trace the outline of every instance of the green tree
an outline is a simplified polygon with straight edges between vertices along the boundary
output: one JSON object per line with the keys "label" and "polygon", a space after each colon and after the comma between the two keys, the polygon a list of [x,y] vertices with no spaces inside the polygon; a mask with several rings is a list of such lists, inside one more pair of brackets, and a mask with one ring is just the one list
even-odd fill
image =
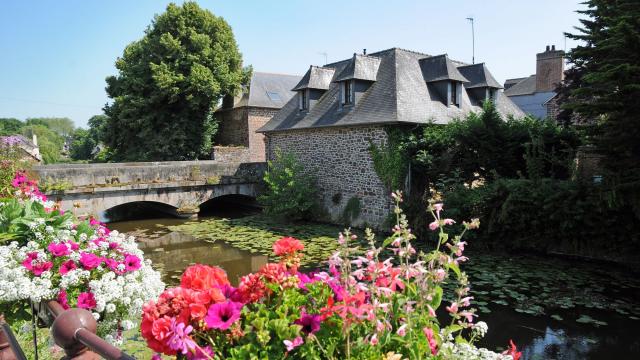
{"label": "green tree", "polygon": [[45,163],[48,164],[57,162],[61,159],[61,155],[64,143],[64,139],[60,135],[53,131],[45,125],[26,125],[22,130],[22,134],[29,139],[31,139],[34,133],[37,137],[39,150]]}
{"label": "green tree", "polygon": [[28,118],[26,121],[26,125],[42,125],[47,127],[58,134],[64,138],[68,138],[72,135],[75,128],[74,124],[72,120],[68,118],[45,117],[41,118]]}
{"label": "green tree", "polygon": [[109,121],[109,117],[105,115],[101,114],[102,115],[96,115],[92,117],[88,120],[89,130],[89,135],[96,143],[96,144],[104,142],[105,140],[106,127]]}
{"label": "green tree", "polygon": [[275,159],[268,162],[268,169],[265,173],[264,178],[267,188],[264,194],[257,199],[264,207],[265,213],[277,216],[281,216],[287,219],[301,219],[310,217],[316,203],[316,189],[315,178],[309,175],[304,173],[304,168],[292,153],[284,153],[278,148],[275,153]]}
{"label": "green tree", "polygon": [[108,77],[106,91],[114,101],[104,108],[109,118],[105,133],[105,143],[114,151],[113,156],[118,160],[177,160],[192,159],[209,154],[212,138],[217,128],[213,113],[214,107],[225,94],[234,94],[239,88],[243,78],[242,59],[231,29],[225,20],[198,6],[195,2],[187,1],[183,5],[169,4],[164,13],[155,16],[144,37],[126,46],[123,56],[116,61],[118,75]]}
{"label": "green tree", "polygon": [[586,4],[588,8],[577,12],[587,16],[580,20],[582,25],[575,34],[565,34],[570,38],[580,41],[579,45],[569,51],[567,57],[572,66],[567,74],[565,83],[559,88],[559,99],[564,109],[563,114],[566,120],[575,112],[578,116],[596,121],[598,125],[594,140],[605,159],[602,163],[609,172],[608,181],[613,186],[614,192],[631,190],[626,195],[635,193],[635,199],[640,207],[640,135],[640,52],[640,7],[637,0],[587,0]]}
{"label": "green tree", "polygon": [[10,135],[19,134],[22,128],[25,124],[21,121],[17,119],[13,118],[0,118],[0,135],[4,136],[5,135]]}
{"label": "green tree", "polygon": [[70,150],[70,155],[72,159],[77,160],[89,160],[93,158],[92,153],[97,144],[91,135],[89,130],[78,128],[74,133],[72,137],[71,145]]}

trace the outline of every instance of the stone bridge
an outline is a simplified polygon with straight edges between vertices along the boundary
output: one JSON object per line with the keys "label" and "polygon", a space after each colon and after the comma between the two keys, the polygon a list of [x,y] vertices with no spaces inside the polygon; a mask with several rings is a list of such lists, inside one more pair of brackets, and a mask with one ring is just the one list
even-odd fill
{"label": "stone bridge", "polygon": [[107,210],[126,203],[143,202],[162,204],[175,215],[183,217],[196,217],[200,205],[206,201],[227,195],[236,195],[255,198],[261,190],[261,179],[266,168],[266,163],[234,163],[215,160],[200,161],[150,162],[93,164],[61,164],[34,166],[33,171],[41,187],[50,199],[59,202],[64,210],[75,209],[77,214],[90,214],[101,217]]}

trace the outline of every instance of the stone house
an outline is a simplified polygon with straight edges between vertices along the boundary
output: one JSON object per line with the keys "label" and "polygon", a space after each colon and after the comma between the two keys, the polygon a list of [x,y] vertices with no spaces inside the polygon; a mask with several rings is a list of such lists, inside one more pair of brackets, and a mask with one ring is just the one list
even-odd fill
{"label": "stone house", "polygon": [[43,161],[42,156],[40,153],[36,134],[32,134],[32,141],[22,135],[16,134],[17,135],[4,136],[0,137],[0,144],[5,144],[11,146],[16,146],[19,148],[22,155],[22,159],[20,160],[27,161],[33,163],[40,163]]}
{"label": "stone house", "polygon": [[214,142],[220,146],[214,146],[212,158],[223,161],[227,158],[244,162],[265,162],[265,148],[263,135],[255,131],[261,127],[281,108],[294,96],[295,92],[291,90],[300,80],[300,76],[289,75],[260,72],[253,72],[249,84],[245,86],[240,94],[234,97],[229,96],[224,99],[221,107],[214,113],[219,122],[219,129]]}
{"label": "stone house", "polygon": [[434,56],[396,48],[369,54],[355,54],[350,58],[321,67],[312,65],[299,83],[291,88],[297,93],[271,120],[257,131],[265,135],[267,159],[273,159],[277,148],[294,153],[308,171],[316,175],[322,203],[336,221],[351,198],[358,198],[360,205],[359,215],[351,225],[369,224],[377,227],[384,222],[391,210],[390,193],[376,173],[369,149],[371,144],[381,145],[388,141],[386,126],[413,126],[430,122],[443,124],[474,111],[480,111],[482,102],[490,98],[496,103],[498,111],[504,115],[524,116],[523,112],[501,91],[501,87],[483,63],[470,65],[450,59],[446,54]]}
{"label": "stone house", "polygon": [[536,74],[521,78],[507,79],[504,84],[504,94],[508,96],[523,112],[539,118],[543,118],[547,117],[555,119],[558,113],[559,109],[555,101],[556,94],[555,89],[564,79],[564,51],[555,49],[555,45],[547,46],[544,52],[536,54]]}

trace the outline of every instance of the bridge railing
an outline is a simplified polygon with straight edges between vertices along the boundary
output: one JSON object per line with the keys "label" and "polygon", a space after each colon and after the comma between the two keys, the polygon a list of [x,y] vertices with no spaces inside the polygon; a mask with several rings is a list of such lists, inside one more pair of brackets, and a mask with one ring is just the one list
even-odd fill
{"label": "bridge railing", "polygon": [[[90,311],[74,308],[65,310],[57,301],[49,301],[44,305],[54,319],[51,328],[51,334],[56,344],[62,348],[65,353],[64,359],[75,360],[91,360],[103,358],[109,360],[134,360],[136,359],[96,335],[97,323]],[[9,326],[0,318],[4,339],[0,335],[0,360],[20,360],[27,359]]]}

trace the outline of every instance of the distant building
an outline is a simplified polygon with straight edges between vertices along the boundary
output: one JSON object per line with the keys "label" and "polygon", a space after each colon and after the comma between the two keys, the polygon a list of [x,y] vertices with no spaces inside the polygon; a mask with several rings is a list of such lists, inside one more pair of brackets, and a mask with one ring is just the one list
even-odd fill
{"label": "distant building", "polygon": [[17,146],[23,152],[23,156],[22,160],[33,162],[42,162],[42,157],[39,151],[39,148],[37,142],[37,136],[34,134],[31,141],[22,135],[16,135],[4,136],[0,137],[0,142],[8,145]]}
{"label": "distant building", "polygon": [[524,112],[539,118],[546,118],[544,117],[556,118],[558,108],[554,100],[556,94],[555,89],[564,79],[564,51],[555,49],[555,45],[551,46],[547,46],[545,51],[536,55],[536,74],[526,77],[521,78],[507,79],[504,84],[504,94],[510,98]]}
{"label": "distant building", "polygon": [[402,49],[394,48],[370,54],[355,54],[350,58],[320,67],[312,65],[299,82],[290,87],[297,93],[269,122],[257,131],[265,134],[267,158],[272,160],[277,149],[293,153],[304,166],[305,170],[315,175],[322,203],[334,221],[338,221],[348,204],[356,200],[361,209],[351,225],[382,225],[392,208],[388,189],[376,173],[370,151],[371,144],[379,146],[388,142],[387,127],[412,129],[417,125],[430,123],[445,124],[457,118],[462,118],[472,112],[480,112],[483,101],[492,100],[501,116],[524,116],[522,112],[501,90],[502,86],[495,79],[484,64],[467,64],[450,59],[446,54],[434,56]]}
{"label": "distant building", "polygon": [[260,162],[265,161],[265,151],[264,136],[256,131],[270,120],[296,93],[291,90],[300,80],[301,76],[268,73],[262,72],[254,72],[249,83],[238,96],[234,97],[229,96],[224,99],[221,108],[216,111],[215,116],[219,122],[219,128],[216,138],[216,144],[223,147],[214,147],[213,158],[221,158],[229,154],[229,147],[239,147],[230,156],[243,161]]}

